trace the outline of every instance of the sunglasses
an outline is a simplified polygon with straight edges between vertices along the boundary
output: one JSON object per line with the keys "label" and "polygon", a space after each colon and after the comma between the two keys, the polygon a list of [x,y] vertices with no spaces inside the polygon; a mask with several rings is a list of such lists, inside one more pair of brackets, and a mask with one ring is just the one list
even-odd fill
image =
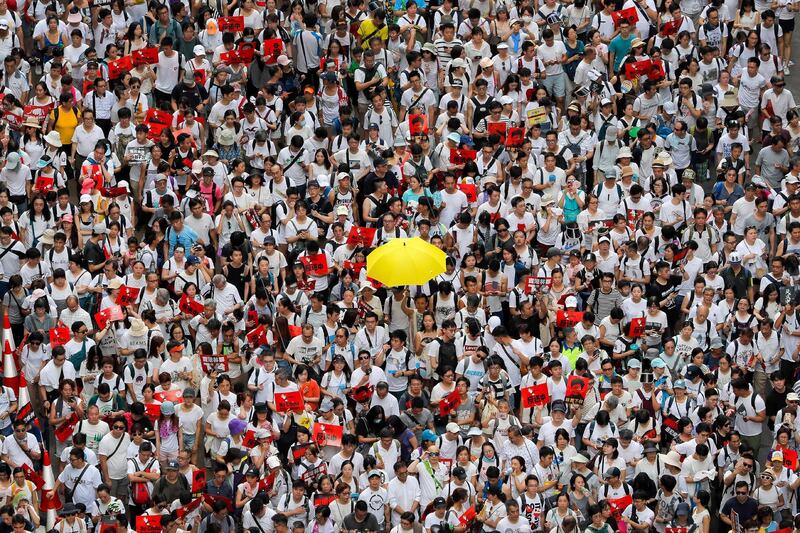
{"label": "sunglasses", "polygon": [[125,426],[121,425],[117,425],[113,426],[113,429],[118,430],[124,430],[126,429]]}

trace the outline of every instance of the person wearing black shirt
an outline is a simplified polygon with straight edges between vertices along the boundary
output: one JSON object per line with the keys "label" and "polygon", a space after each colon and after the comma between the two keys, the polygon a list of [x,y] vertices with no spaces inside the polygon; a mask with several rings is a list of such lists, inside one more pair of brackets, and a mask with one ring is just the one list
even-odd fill
{"label": "person wearing black shirt", "polygon": [[367,502],[362,500],[356,501],[354,512],[345,517],[342,524],[342,529],[351,532],[364,533],[380,531],[381,529],[375,516],[369,512]]}
{"label": "person wearing black shirt", "polygon": [[173,90],[171,95],[173,108],[178,109],[178,103],[185,103],[187,107],[191,108],[197,111],[202,111],[205,104],[208,99],[208,93],[205,88],[196,82],[194,71],[187,68],[182,82],[176,85]]}
{"label": "person wearing black shirt", "polygon": [[675,301],[678,294],[678,284],[672,279],[670,265],[664,261],[659,261],[655,266],[656,276],[647,288],[647,295],[648,299],[653,298],[657,299],[659,306],[665,313],[668,319],[668,324],[676,324],[678,320],[680,310]]}
{"label": "person wearing black shirt", "polygon": [[309,215],[314,221],[320,229],[320,234],[324,234],[327,230],[328,226],[333,223],[334,219],[332,212],[332,207],[326,196],[321,194],[321,186],[314,176],[308,183],[308,196],[306,200]]}

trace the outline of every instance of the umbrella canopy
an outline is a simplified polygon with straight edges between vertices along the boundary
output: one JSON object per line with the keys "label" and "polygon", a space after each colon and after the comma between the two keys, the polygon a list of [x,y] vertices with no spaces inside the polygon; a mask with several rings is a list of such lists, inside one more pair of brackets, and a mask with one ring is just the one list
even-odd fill
{"label": "umbrella canopy", "polygon": [[412,238],[396,238],[372,251],[366,258],[367,276],[389,287],[409,285],[420,285],[424,284],[445,271],[446,254],[438,248],[417,237]]}

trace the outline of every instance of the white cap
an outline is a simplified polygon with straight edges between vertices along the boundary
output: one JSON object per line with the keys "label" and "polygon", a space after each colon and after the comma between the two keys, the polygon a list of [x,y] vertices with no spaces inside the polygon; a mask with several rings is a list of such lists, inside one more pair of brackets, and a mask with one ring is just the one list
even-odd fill
{"label": "white cap", "polygon": [[451,422],[446,425],[446,431],[450,433],[459,433],[460,431],[460,427],[457,423],[453,422]]}
{"label": "white cap", "polygon": [[193,54],[195,57],[200,56],[204,56],[206,53],[205,47],[201,45],[195,45],[193,49]]}
{"label": "white cap", "polygon": [[568,296],[565,300],[565,307],[569,308],[572,307],[577,307],[577,299],[573,296]]}

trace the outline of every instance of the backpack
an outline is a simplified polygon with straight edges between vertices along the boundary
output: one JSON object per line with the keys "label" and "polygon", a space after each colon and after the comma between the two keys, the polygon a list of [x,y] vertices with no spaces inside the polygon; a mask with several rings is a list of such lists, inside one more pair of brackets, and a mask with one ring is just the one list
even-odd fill
{"label": "backpack", "polygon": [[[135,505],[144,507],[149,505],[151,497],[147,482],[135,482],[131,484],[131,500]],[[138,461],[134,458],[132,458],[137,472],[142,471],[146,471],[153,465],[156,459],[153,457],[143,470],[140,470],[138,466]]]}
{"label": "backpack", "polygon": [[[54,127],[57,124],[59,116],[59,112],[60,106],[56,106],[54,110],[53,111],[54,115],[53,119],[53,123]],[[80,122],[80,116],[78,108],[76,106],[72,106],[72,111],[77,121]]]}

